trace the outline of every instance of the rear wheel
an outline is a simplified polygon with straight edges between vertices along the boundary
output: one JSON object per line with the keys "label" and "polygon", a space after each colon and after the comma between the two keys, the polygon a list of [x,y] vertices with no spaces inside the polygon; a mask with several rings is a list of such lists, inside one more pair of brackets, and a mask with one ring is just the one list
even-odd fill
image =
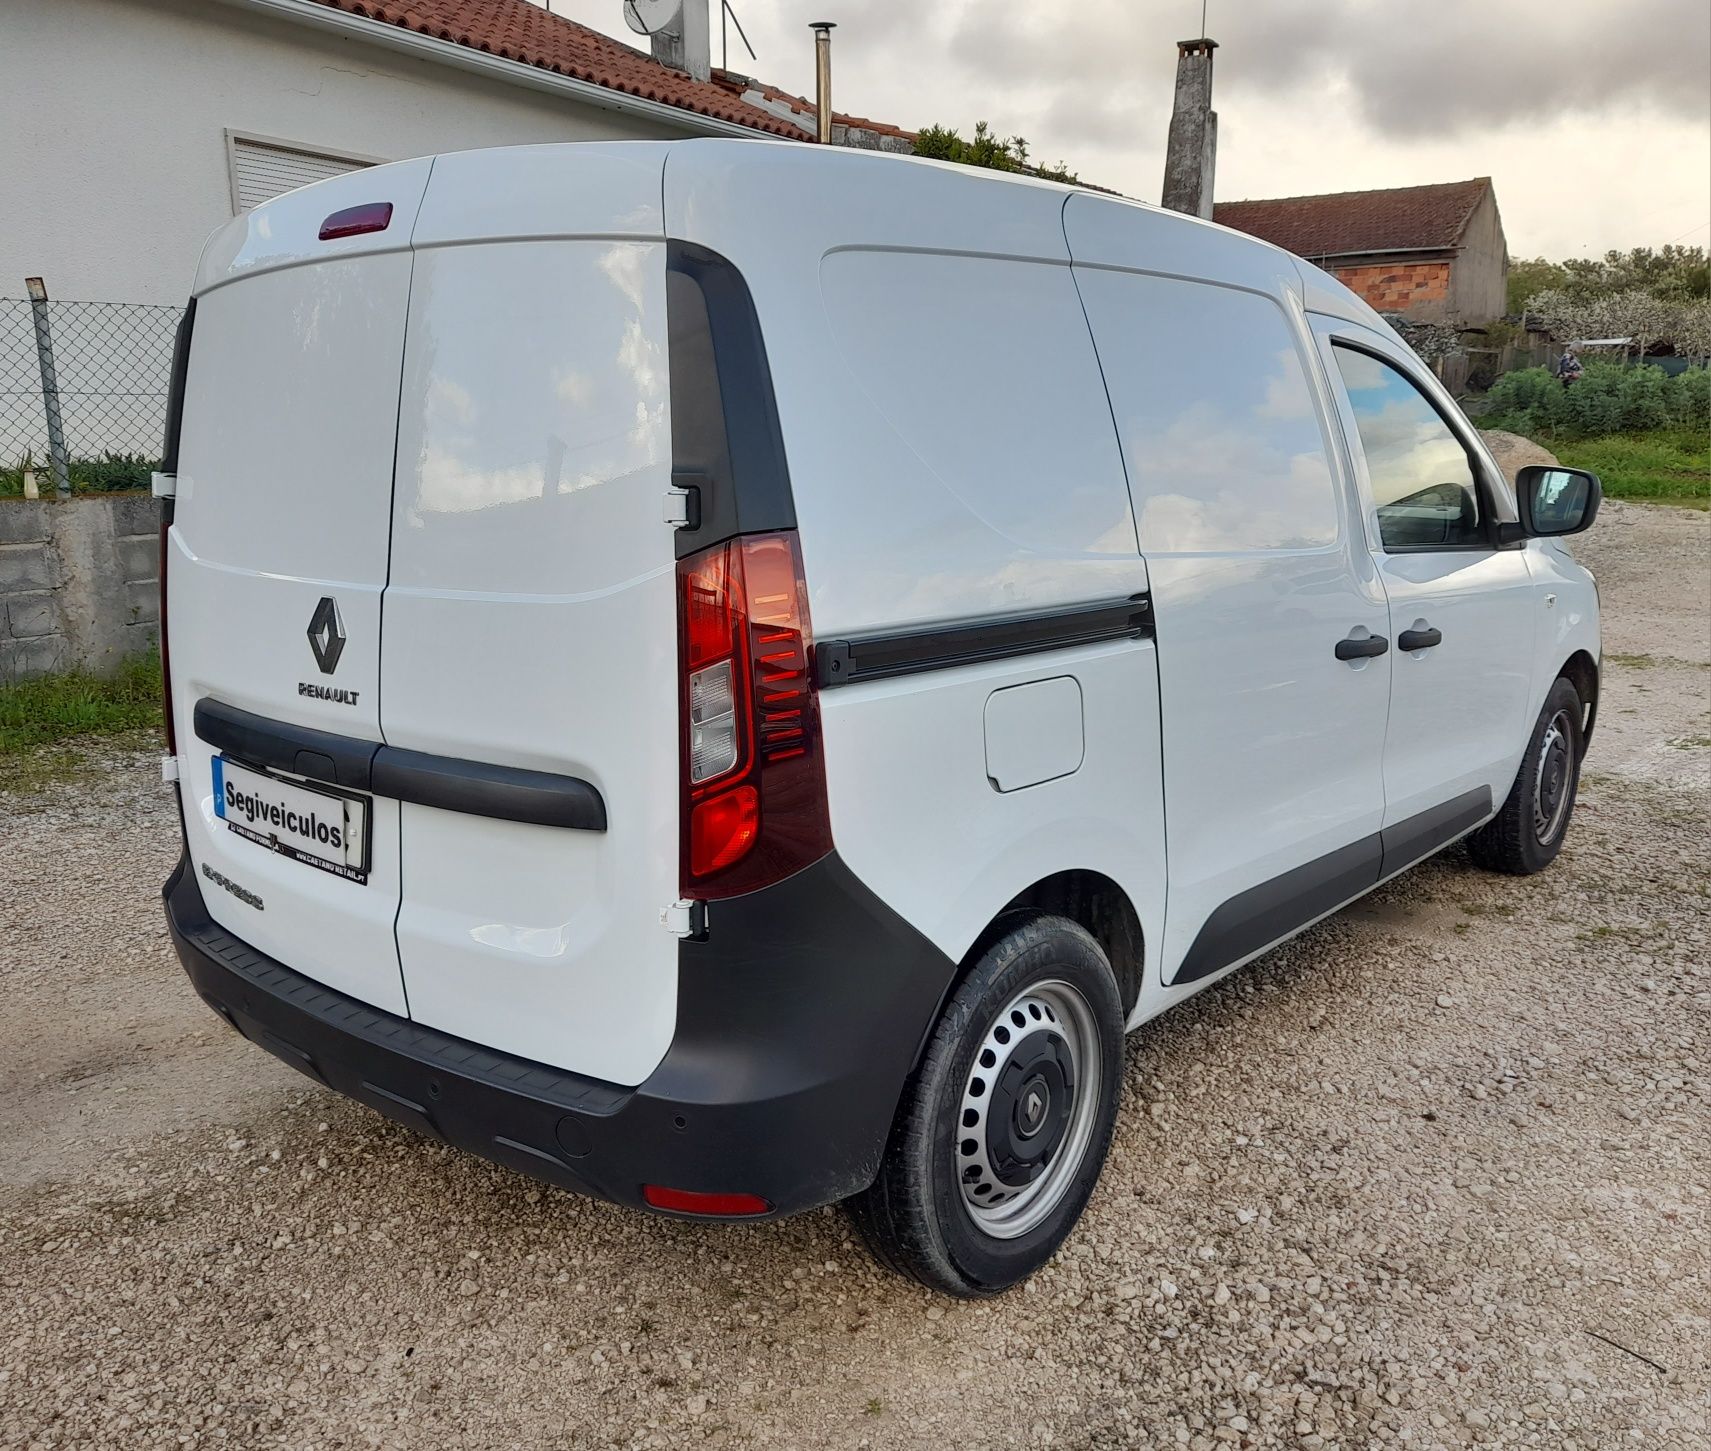
{"label": "rear wheel", "polygon": [[949,1002],[900,1106],[876,1183],[849,1203],[853,1218],[876,1255],[889,1266],[931,1287],[965,1298],[996,1293],[1024,1279],[1049,1259],[1079,1218],[1103,1165],[1113,1126],[1121,1076],[1122,1010],[1114,976],[1100,945],[1081,926],[1056,916],[1023,918],[985,951]]}
{"label": "rear wheel", "polygon": [[1541,871],[1553,861],[1560,850],[1573,814],[1582,751],[1583,705],[1571,681],[1560,677],[1553,685],[1534,728],[1512,789],[1497,815],[1469,838],[1470,855],[1476,864],[1489,870],[1526,876]]}

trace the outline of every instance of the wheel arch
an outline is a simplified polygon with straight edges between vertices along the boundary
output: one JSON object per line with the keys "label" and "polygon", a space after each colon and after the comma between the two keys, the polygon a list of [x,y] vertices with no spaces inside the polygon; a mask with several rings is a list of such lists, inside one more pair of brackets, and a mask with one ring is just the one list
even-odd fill
{"label": "wheel arch", "polygon": [[1593,733],[1597,715],[1600,684],[1600,676],[1598,664],[1586,649],[1578,649],[1559,668],[1555,678],[1567,679],[1574,687],[1582,702],[1583,713],[1580,749],[1583,759]]}
{"label": "wheel arch", "polygon": [[1144,983],[1145,943],[1140,918],[1127,891],[1108,875],[1091,869],[1067,869],[1041,879],[1015,895],[982,930],[959,963],[956,979],[947,991],[947,996],[995,939],[1012,928],[1017,914],[1044,914],[1065,917],[1086,929],[1102,947],[1115,975],[1125,1018],[1133,1011]]}

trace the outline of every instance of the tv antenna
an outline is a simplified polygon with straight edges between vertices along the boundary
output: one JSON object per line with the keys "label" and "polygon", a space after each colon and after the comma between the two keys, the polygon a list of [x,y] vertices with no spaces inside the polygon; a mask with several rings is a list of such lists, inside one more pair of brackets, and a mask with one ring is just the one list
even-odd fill
{"label": "tv antenna", "polygon": [[721,0],[721,69],[728,70],[728,37],[727,22],[734,23],[744,48],[748,51],[751,61],[758,59],[744,32],[740,22],[728,0]]}

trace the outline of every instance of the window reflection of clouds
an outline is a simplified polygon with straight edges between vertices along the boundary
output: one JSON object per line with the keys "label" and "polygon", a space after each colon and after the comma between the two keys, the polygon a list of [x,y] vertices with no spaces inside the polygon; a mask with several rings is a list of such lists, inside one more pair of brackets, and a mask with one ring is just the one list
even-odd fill
{"label": "window reflection of clouds", "polygon": [[430,300],[423,322],[433,340],[420,354],[430,371],[422,381],[422,416],[415,513],[457,513],[560,496],[620,481],[667,456],[666,376],[658,308],[663,301],[649,285],[650,244],[562,244],[507,249],[504,267],[494,267],[491,247],[430,252],[419,260],[417,292]]}
{"label": "window reflection of clouds", "polygon": [[850,250],[830,253],[822,263],[822,289],[833,336],[850,370],[849,386],[860,388],[920,466],[923,517],[951,506],[1023,549],[1134,557],[1136,537],[1108,424],[1097,367],[1067,267],[1003,259]]}
{"label": "window reflection of clouds", "polygon": [[1366,353],[1338,346],[1333,351],[1350,396],[1376,506],[1382,509],[1437,485],[1451,484],[1477,497],[1466,451],[1425,397],[1400,373]]}
{"label": "window reflection of clouds", "polygon": [[1298,353],[1277,305],[1255,294],[1164,278],[1091,270],[1078,273],[1093,323],[1138,508],[1143,552],[1200,553],[1324,547],[1335,542],[1338,530],[1336,498],[1322,431]]}

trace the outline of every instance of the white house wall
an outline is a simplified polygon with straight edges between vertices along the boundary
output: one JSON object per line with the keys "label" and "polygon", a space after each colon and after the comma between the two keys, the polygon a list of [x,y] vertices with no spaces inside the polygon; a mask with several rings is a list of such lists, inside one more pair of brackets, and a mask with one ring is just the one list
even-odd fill
{"label": "white house wall", "polygon": [[210,0],[0,0],[0,296],[22,296],[25,276],[43,276],[55,298],[182,304],[206,235],[233,215],[227,131],[384,160],[512,143],[693,134],[693,117],[678,131],[534,90],[505,84]]}

